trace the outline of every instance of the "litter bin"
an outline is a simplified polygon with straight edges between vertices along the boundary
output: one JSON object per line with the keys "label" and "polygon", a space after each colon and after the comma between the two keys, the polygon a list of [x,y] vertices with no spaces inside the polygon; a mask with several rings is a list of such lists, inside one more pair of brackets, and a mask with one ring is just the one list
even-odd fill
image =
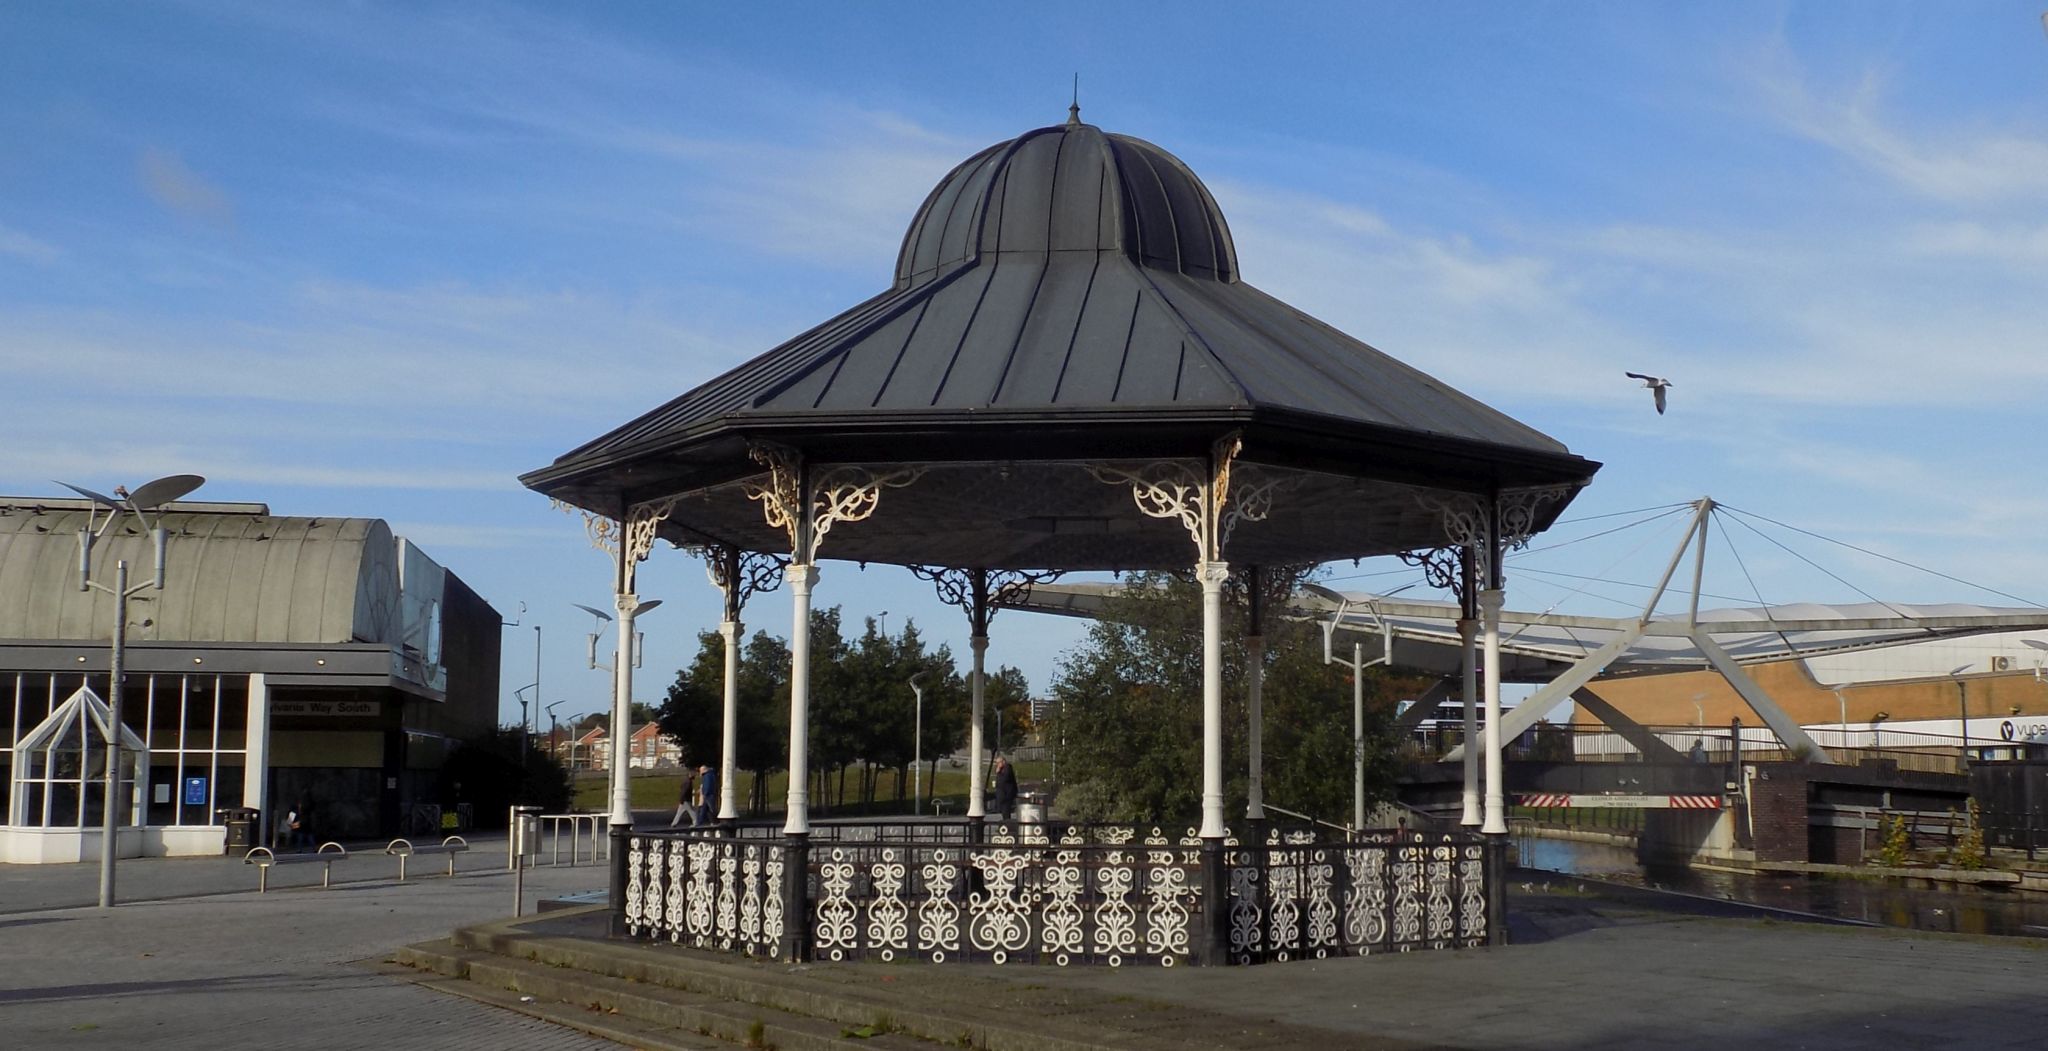
{"label": "litter bin", "polygon": [[215,813],[218,819],[226,829],[224,852],[228,857],[243,854],[258,845],[256,841],[259,812],[254,808],[223,808]]}
{"label": "litter bin", "polygon": [[1047,819],[1047,807],[1045,797],[1037,793],[1026,792],[1020,795],[1016,810],[1016,819],[1020,824],[1041,824]]}

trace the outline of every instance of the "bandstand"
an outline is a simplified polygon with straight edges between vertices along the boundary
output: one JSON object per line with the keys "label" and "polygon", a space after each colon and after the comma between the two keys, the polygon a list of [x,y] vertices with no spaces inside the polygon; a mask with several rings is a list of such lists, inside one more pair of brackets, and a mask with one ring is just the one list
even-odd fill
{"label": "bandstand", "polygon": [[[723,784],[733,784],[734,679],[742,611],[749,596],[787,581],[792,600],[789,790],[780,828],[740,824],[728,791],[716,830],[633,832],[622,776],[612,783],[614,933],[774,958],[1081,963],[1229,963],[1477,944],[1500,939],[1504,810],[1497,770],[1462,832],[1359,834],[1341,841],[1268,822],[1261,802],[1258,604],[1262,571],[1396,552],[1424,562],[1462,601],[1464,638],[1483,642],[1488,767],[1497,764],[1500,553],[1549,525],[1599,467],[1538,432],[1243,283],[1225,217],[1200,179],[1164,149],[1080,122],[1077,108],[1064,124],[1034,130],[970,156],[931,190],[908,229],[890,289],[521,478],[525,485],[585,514],[594,538],[613,552],[620,640],[633,638],[636,567],[661,540],[701,555],[725,597],[726,695]],[[1202,802],[1199,820],[1183,826],[1010,825],[985,820],[981,676],[995,602],[1065,570],[1191,570],[1203,593]],[[911,567],[970,618],[973,685],[969,813],[957,822],[890,826],[811,823],[806,792],[810,604],[825,556]],[[1250,795],[1239,823],[1225,819],[1221,612],[1233,576],[1250,599]],[[620,658],[615,704],[631,696],[632,661]]]}

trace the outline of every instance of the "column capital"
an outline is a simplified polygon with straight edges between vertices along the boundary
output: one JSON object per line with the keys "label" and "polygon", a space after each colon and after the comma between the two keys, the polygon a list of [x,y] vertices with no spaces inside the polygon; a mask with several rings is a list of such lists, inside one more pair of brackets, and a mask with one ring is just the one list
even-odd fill
{"label": "column capital", "polygon": [[1228,581],[1230,574],[1229,562],[1220,561],[1206,561],[1196,564],[1196,578],[1205,590],[1219,589]]}
{"label": "column capital", "polygon": [[1477,596],[1479,606],[1484,613],[1494,614],[1500,612],[1504,605],[1504,590],[1496,588],[1481,590]]}
{"label": "column capital", "polygon": [[784,569],[784,579],[793,589],[800,588],[807,590],[815,584],[819,576],[819,571],[816,565],[808,563],[797,563],[793,562]]}
{"label": "column capital", "polygon": [[739,620],[734,619],[721,621],[718,632],[727,642],[732,643],[737,641],[743,633],[743,625]]}
{"label": "column capital", "polygon": [[972,651],[978,653],[985,652],[989,645],[989,636],[982,634],[970,635],[969,643]]}

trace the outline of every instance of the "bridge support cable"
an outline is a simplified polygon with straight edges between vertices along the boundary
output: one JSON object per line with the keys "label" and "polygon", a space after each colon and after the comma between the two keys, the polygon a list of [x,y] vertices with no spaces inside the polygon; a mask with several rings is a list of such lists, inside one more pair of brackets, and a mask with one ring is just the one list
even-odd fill
{"label": "bridge support cable", "polygon": [[1645,760],[1652,762],[1683,762],[1685,757],[1661,738],[1626,715],[1588,686],[1574,691],[1572,699],[1642,753]]}

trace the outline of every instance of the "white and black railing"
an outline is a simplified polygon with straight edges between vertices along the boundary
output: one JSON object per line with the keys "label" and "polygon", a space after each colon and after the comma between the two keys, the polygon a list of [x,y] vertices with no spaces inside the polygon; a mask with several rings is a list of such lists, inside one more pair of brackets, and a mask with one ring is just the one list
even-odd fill
{"label": "white and black railing", "polygon": [[1347,840],[1319,837],[1311,830],[1246,829],[1265,841],[1207,843],[1187,831],[1138,826],[952,825],[816,824],[810,837],[785,837],[765,826],[633,834],[624,853],[623,932],[633,937],[776,959],[1082,964],[1249,963],[1473,946],[1500,939],[1504,856],[1481,837],[1467,833],[1369,833]]}

